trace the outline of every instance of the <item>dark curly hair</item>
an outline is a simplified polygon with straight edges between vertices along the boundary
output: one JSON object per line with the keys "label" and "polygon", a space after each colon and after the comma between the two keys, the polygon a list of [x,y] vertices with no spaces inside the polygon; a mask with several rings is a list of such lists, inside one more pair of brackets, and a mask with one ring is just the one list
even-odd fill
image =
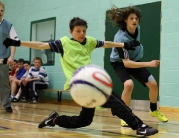
{"label": "dark curly hair", "polygon": [[126,23],[125,21],[128,17],[130,14],[137,14],[135,15],[139,18],[139,22],[141,17],[142,17],[140,11],[140,10],[133,6],[132,6],[125,8],[121,8],[121,9],[117,7],[114,5],[113,4],[107,13],[108,17],[110,18],[114,25],[115,25],[121,28],[124,27],[126,27]]}

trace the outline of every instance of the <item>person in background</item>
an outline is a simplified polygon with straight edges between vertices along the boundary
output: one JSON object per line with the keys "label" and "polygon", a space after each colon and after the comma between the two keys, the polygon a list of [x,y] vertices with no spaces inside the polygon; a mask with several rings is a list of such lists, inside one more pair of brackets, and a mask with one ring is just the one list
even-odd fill
{"label": "person in background", "polygon": [[49,81],[47,73],[44,67],[42,65],[41,67],[42,61],[40,57],[35,57],[33,61],[34,65],[35,66],[32,66],[29,70],[27,77],[23,78],[22,79],[21,84],[20,84],[22,92],[22,96],[21,101],[23,102],[27,102],[27,99],[28,101],[29,97],[32,97],[30,101],[28,102],[30,103],[34,104],[38,102],[38,95],[37,90],[42,89],[47,89],[49,84]]}
{"label": "person in background", "polygon": [[9,77],[15,76],[16,73],[18,68],[17,64],[17,60],[13,60],[15,61],[11,63],[10,66]]}
{"label": "person in background", "polygon": [[10,93],[9,76],[9,66],[6,66],[14,62],[14,58],[16,49],[17,48],[12,45],[12,47],[6,48],[3,43],[3,40],[8,37],[9,38],[16,40],[19,40],[17,36],[16,32],[11,22],[10,22],[3,18],[4,13],[5,11],[5,7],[4,3],[0,1],[0,99],[2,107],[5,108],[6,112],[10,113],[14,112],[13,111],[11,107],[11,102],[9,98]]}
{"label": "person in background", "polygon": [[16,81],[16,79],[19,80],[20,80],[20,79],[24,74],[26,71],[23,66],[24,59],[20,58],[17,62],[17,66],[16,73],[12,76],[10,76],[10,85],[12,82],[14,78]]}
{"label": "person in background", "polygon": [[23,66],[23,64],[24,60],[20,58],[18,61],[18,70],[16,74],[16,76],[10,78],[10,82],[11,90],[10,100],[12,101],[15,96],[14,94],[16,93],[17,89],[17,85],[20,80],[20,78],[24,75],[26,71]]}
{"label": "person in background", "polygon": [[28,75],[29,70],[31,66],[29,61],[24,61],[23,64],[23,66],[26,71],[24,75],[19,79],[21,80],[15,79],[14,78],[11,84],[11,101],[14,102],[18,102],[22,92],[20,86],[21,81],[25,79]]}
{"label": "person in background", "polygon": [[18,70],[15,77],[16,79],[20,80],[21,77],[25,74],[26,70],[25,71],[23,64],[24,66],[24,59],[20,58],[18,61]]}

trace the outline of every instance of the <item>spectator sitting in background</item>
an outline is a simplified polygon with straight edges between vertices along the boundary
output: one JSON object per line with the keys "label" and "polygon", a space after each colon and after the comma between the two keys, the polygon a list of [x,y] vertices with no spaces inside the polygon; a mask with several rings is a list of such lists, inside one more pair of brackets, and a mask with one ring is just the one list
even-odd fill
{"label": "spectator sitting in background", "polygon": [[[28,76],[22,80],[20,86],[21,84],[22,96],[21,101],[23,102],[27,102],[27,99],[29,99],[29,94],[30,94],[32,98],[30,102],[29,100],[29,103],[37,103],[38,99],[38,97],[37,90],[40,89],[47,89],[49,84],[49,81],[46,70],[45,69],[43,66],[41,66],[42,61],[41,58],[37,57],[36,58],[35,57],[33,61],[35,65],[30,68]],[[30,92],[29,90],[30,88]]]}
{"label": "spectator sitting in background", "polygon": [[13,60],[15,61],[11,63],[10,66],[9,76],[12,77],[10,76],[14,76],[17,71],[18,67],[17,62],[17,60]]}
{"label": "spectator sitting in background", "polygon": [[[31,66],[30,67],[30,62],[28,61],[24,61],[23,66],[26,71],[24,75],[19,79],[21,80],[15,79],[13,79],[11,83],[11,95],[10,100],[13,102],[18,102],[22,91],[21,92],[21,88],[18,89],[18,87],[20,87],[20,84],[22,80],[28,76],[28,73]],[[18,91],[18,92],[16,95],[17,89]]]}
{"label": "spectator sitting in background", "polygon": [[17,79],[20,80],[20,78],[24,75],[26,71],[23,66],[23,64],[24,60],[20,58],[18,61],[18,72],[17,70],[16,76],[10,77],[10,85],[13,79]]}

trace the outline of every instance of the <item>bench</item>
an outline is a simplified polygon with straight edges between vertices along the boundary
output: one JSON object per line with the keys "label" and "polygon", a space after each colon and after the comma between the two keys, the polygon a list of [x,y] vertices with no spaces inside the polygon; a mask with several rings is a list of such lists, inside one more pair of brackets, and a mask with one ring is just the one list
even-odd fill
{"label": "bench", "polygon": [[48,88],[50,89],[43,89],[38,91],[49,92],[57,92],[58,102],[61,102],[62,94],[62,92],[69,92],[69,90],[60,90],[52,89]]}

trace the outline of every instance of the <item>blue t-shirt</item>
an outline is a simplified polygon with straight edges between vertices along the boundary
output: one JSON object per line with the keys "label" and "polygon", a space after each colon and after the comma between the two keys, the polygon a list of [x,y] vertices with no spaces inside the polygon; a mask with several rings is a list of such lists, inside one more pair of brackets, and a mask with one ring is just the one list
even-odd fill
{"label": "blue t-shirt", "polygon": [[[123,51],[122,55],[123,54],[122,56],[120,52],[120,56],[118,50],[116,48],[112,48],[112,51],[110,57],[110,61],[113,62],[122,62],[122,59],[129,59],[133,61],[137,61],[141,59],[143,56],[143,47],[141,43],[139,46],[135,47],[135,50],[127,50],[123,48],[121,48]],[[120,30],[116,33],[114,38],[114,42],[123,42],[121,43],[132,41],[135,39],[133,38],[125,31],[121,29],[122,30]],[[140,26],[137,27],[138,31],[138,34],[136,40],[140,42]]]}
{"label": "blue t-shirt", "polygon": [[19,81],[20,79],[26,72],[27,71],[23,68],[22,68],[18,70],[16,77]]}

